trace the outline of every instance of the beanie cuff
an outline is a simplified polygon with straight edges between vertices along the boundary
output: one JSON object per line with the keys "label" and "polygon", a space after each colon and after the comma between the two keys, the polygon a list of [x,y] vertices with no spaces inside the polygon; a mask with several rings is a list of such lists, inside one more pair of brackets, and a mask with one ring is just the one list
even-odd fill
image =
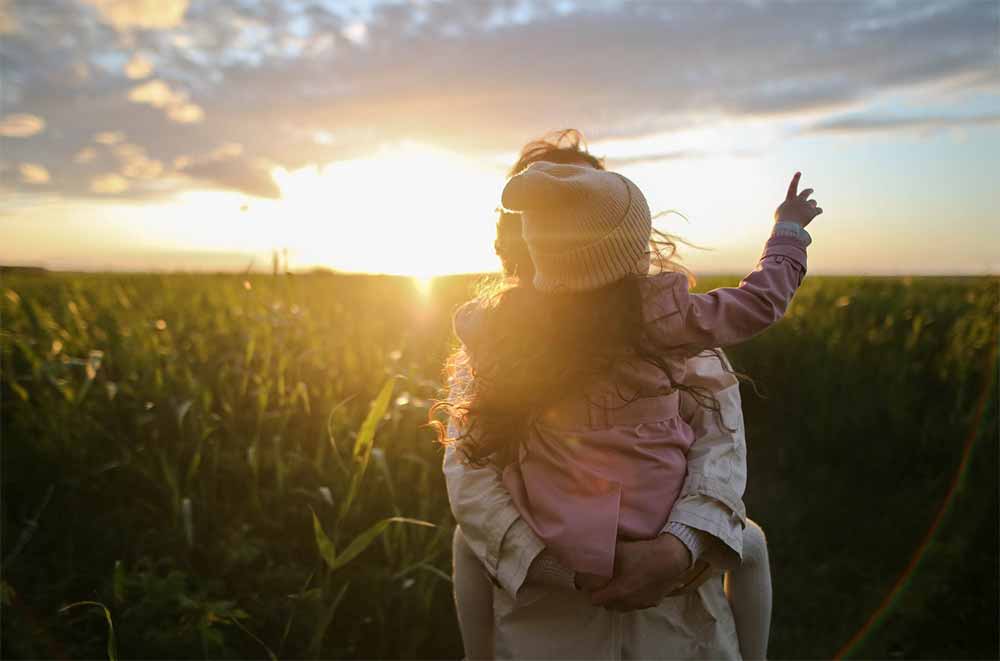
{"label": "beanie cuff", "polygon": [[[544,292],[583,291],[597,289],[632,275],[645,275],[649,271],[650,260],[648,241],[650,222],[646,221],[646,229],[630,227],[630,222],[624,223],[598,242],[563,253],[543,253],[529,249],[535,268],[533,283],[536,290]],[[640,225],[642,219],[636,219]]]}
{"label": "beanie cuff", "polygon": [[645,197],[635,184],[621,174],[571,165],[534,164],[508,181],[503,194],[503,206],[522,210],[522,235],[535,266],[534,287],[543,292],[596,290],[630,275],[649,273],[649,243],[652,226],[651,217]]}

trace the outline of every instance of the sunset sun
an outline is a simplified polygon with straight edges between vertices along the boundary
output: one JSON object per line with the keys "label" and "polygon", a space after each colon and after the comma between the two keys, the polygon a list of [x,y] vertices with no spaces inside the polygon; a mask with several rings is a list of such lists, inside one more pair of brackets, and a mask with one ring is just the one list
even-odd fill
{"label": "sunset sun", "polygon": [[[278,217],[285,239],[301,264],[331,265],[348,270],[376,271],[426,277],[447,273],[483,269],[483,255],[490,256],[493,209],[503,182],[502,173],[457,153],[414,142],[382,147],[369,157],[289,170],[278,168],[272,172],[283,198],[269,207],[269,213]],[[481,246],[481,250],[466,250],[471,246]],[[461,255],[454,247],[462,246]]]}

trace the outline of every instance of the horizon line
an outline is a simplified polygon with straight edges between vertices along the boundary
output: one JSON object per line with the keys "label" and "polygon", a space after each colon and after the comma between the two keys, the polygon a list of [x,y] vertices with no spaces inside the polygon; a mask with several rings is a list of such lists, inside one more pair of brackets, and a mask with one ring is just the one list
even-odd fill
{"label": "horizon line", "polygon": [[[0,273],[21,271],[26,272],[61,274],[155,275],[245,275],[264,276],[299,275],[323,275],[389,277],[424,279],[459,277],[476,277],[500,275],[500,271],[474,271],[436,274],[414,274],[379,271],[353,271],[321,266],[284,270],[274,273],[272,269],[174,269],[166,268],[162,269],[92,268],[57,268],[35,264],[0,263]],[[867,271],[819,270],[810,272],[813,277],[962,277],[993,278],[1000,277],[1000,271],[947,270],[943,271]],[[713,270],[696,272],[694,277],[733,277],[746,275],[745,271],[732,271]]]}

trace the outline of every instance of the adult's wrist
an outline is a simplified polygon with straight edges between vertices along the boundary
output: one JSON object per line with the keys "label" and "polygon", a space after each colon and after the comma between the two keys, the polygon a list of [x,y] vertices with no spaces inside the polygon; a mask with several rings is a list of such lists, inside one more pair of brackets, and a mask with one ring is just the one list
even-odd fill
{"label": "adult's wrist", "polygon": [[549,549],[544,549],[533,561],[529,568],[527,576],[528,581],[535,582],[552,587],[577,587],[575,572],[558,561]]}
{"label": "adult's wrist", "polygon": [[669,531],[657,537],[662,562],[659,563],[665,578],[674,578],[679,571],[685,571],[691,567],[694,561],[691,551],[678,536]]}
{"label": "adult's wrist", "polygon": [[662,532],[675,536],[682,542],[689,552],[690,556],[690,560],[689,567],[699,560],[706,550],[709,545],[708,534],[683,523],[672,521],[664,528]]}

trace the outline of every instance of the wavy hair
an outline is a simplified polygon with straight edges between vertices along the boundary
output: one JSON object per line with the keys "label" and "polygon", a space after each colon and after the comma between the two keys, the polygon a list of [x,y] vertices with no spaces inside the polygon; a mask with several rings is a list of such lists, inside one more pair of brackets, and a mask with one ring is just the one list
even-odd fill
{"label": "wavy hair", "polygon": [[[663,392],[622,395],[622,401],[679,390],[689,393],[698,404],[713,412],[721,424],[721,407],[708,388],[675,382],[668,358],[678,347],[662,346],[653,340],[643,316],[639,280],[650,275],[632,275],[597,290],[551,294],[536,291],[531,284],[534,268],[520,232],[520,214],[504,214],[497,224],[496,250],[502,261],[506,278],[481,288],[479,295],[484,308],[481,331],[482,343],[472,351],[460,347],[450,357],[444,370],[449,381],[464,372],[472,377],[450,401],[439,401],[431,408],[431,426],[436,430],[439,443],[455,445],[470,463],[480,466],[492,462],[503,466],[517,457],[517,447],[527,439],[529,427],[538,415],[571,393],[584,391],[587,386],[609,376],[620,362],[638,360],[651,364],[665,374],[671,386]],[[581,164],[604,170],[603,160],[588,153],[581,132],[569,128],[528,143],[510,172],[516,174],[535,161]],[[650,243],[651,272],[675,271],[684,273],[693,286],[694,276],[678,262],[676,238],[654,228]],[[435,417],[442,411],[456,424],[459,433],[450,437],[447,426]]]}

